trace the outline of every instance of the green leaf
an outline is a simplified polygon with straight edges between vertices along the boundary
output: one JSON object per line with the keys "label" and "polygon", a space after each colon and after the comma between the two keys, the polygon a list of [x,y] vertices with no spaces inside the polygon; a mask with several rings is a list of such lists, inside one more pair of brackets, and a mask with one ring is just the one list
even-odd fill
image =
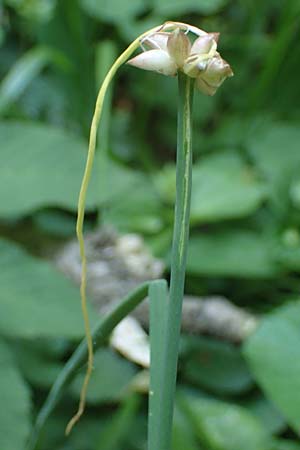
{"label": "green leaf", "polygon": [[266,196],[266,190],[264,184],[258,181],[255,173],[252,168],[247,166],[239,156],[239,155],[233,152],[216,153],[200,161],[202,162],[193,168],[193,189],[191,209],[191,221],[195,224],[206,222],[213,222],[221,220],[243,217],[253,213],[262,203]]}
{"label": "green leaf", "polygon": [[128,1],[118,0],[80,0],[81,5],[85,12],[93,17],[102,21],[106,21],[116,23],[120,22],[125,21],[144,12],[148,5],[144,0],[132,0]]}
{"label": "green leaf", "polygon": [[45,209],[36,211],[32,218],[34,225],[40,230],[45,233],[54,236],[62,237],[67,238],[74,237],[76,232],[76,218],[72,215],[60,210],[50,209]]}
{"label": "green leaf", "polygon": [[282,182],[285,177],[289,176],[293,173],[297,173],[297,166],[300,162],[300,157],[298,149],[298,145],[300,137],[300,131],[298,125],[271,122],[264,127],[260,126],[259,130],[248,139],[248,144],[251,154],[255,159],[259,167],[271,181],[281,180]]}
{"label": "green leaf", "polygon": [[290,440],[276,439],[272,445],[269,450],[300,450],[300,445],[296,442]]}
{"label": "green leaf", "polygon": [[[43,206],[57,206],[69,209],[76,210],[80,185],[85,163],[87,144],[81,139],[61,130],[49,126],[27,123],[1,122],[0,127],[0,142],[2,163],[0,167],[0,216],[5,217],[16,215],[23,215]],[[87,201],[87,208],[94,208],[97,203],[97,183],[92,180]]]}
{"label": "green leaf", "polygon": [[269,437],[260,422],[245,409],[236,405],[206,398],[197,398],[190,396],[183,399],[182,404],[183,408],[190,420],[201,443],[210,450],[268,450]]}
{"label": "green leaf", "polygon": [[6,336],[30,338],[47,337],[62,337],[78,339],[84,335],[81,313],[79,290],[68,280],[48,263],[30,256],[14,244],[4,240],[0,240],[0,264],[2,268],[0,272],[0,284],[1,288],[0,299],[0,332]]}
{"label": "green leaf", "polygon": [[278,434],[283,431],[286,427],[286,422],[282,415],[274,405],[260,392],[251,395],[244,398],[240,401],[240,405],[246,408],[262,422],[266,430],[271,434]]}
{"label": "green leaf", "polygon": [[181,449],[190,450],[202,450],[202,446],[200,449],[197,441],[196,443],[196,437],[194,433],[193,434],[193,429],[192,425],[188,419],[179,408],[175,404],[174,417],[172,439],[172,450],[183,450]]}
{"label": "green leaf", "polygon": [[222,7],[226,5],[228,1],[226,0],[203,0],[196,2],[193,0],[153,0],[154,11],[159,14],[163,14],[167,16],[174,16],[191,13],[199,13],[205,15],[213,14],[219,11]]}
{"label": "green leaf", "polygon": [[[118,22],[118,32],[121,33],[122,38],[126,41],[129,42],[133,41],[138,36],[145,32],[145,31],[153,28],[160,24],[164,23],[164,19],[152,13],[153,14],[135,18],[131,18],[130,20],[122,21]],[[142,89],[145,87],[143,85]]]}
{"label": "green leaf", "polygon": [[29,2],[26,0],[5,0],[5,3],[15,9],[17,13],[32,21],[32,22],[37,21],[44,22],[50,19],[53,13],[53,11],[56,5],[57,0],[30,0]]}
{"label": "green leaf", "polygon": [[271,236],[266,236],[250,231],[235,230],[229,231],[221,231],[192,236],[189,243],[189,247],[187,265],[187,271],[192,274],[210,276],[224,276],[268,278],[276,276],[278,269],[273,257],[274,242]]}
{"label": "green leaf", "polygon": [[[120,357],[108,349],[98,350],[95,356],[94,368],[88,390],[87,397],[87,401],[92,404],[96,404],[106,402],[114,402],[120,400],[125,395],[129,385],[136,373],[134,366],[128,361]],[[83,375],[80,375],[74,382],[71,387],[71,393],[78,398],[81,390],[83,379]]]}
{"label": "green leaf", "polygon": [[[266,197],[266,188],[265,184],[258,180],[255,171],[250,166],[246,165],[240,156],[235,152],[230,152],[226,152],[218,153],[202,158],[200,163],[195,164],[193,168],[193,184],[191,208],[191,224],[194,225],[204,223],[216,222],[222,220],[245,217],[251,214],[258,209]],[[156,175],[155,180],[157,187],[161,193],[162,197],[169,202],[175,202],[175,166],[167,165]]]}
{"label": "green leaf", "polygon": [[268,181],[272,189],[273,197],[273,201],[280,210],[284,210],[288,207],[287,196],[291,195],[293,201],[296,202],[295,194],[296,190],[295,186],[290,191],[290,184],[293,178],[298,175],[298,169],[300,162],[299,144],[300,136],[299,125],[279,123],[267,123],[266,126],[260,126],[257,132],[252,134],[247,143],[251,156],[255,161],[257,166]]}
{"label": "green leaf", "polygon": [[29,390],[13,361],[13,358],[9,348],[3,341],[0,341],[0,397],[1,401],[0,418],[1,449],[6,450],[24,450],[26,441],[30,428],[30,395]]}
{"label": "green leaf", "polygon": [[[125,231],[131,231],[149,233],[155,233],[160,232],[163,226],[161,203],[159,198],[152,185],[151,181],[146,175],[139,171],[126,168],[110,160],[107,163],[107,170],[110,179],[106,182],[102,184],[99,199],[100,205],[105,207],[103,216],[105,221],[120,230]],[[100,165],[103,160],[102,156],[100,156]],[[115,180],[112,184],[109,180]]]}
{"label": "green leaf", "polygon": [[66,62],[58,52],[51,49],[38,47],[28,51],[15,63],[0,84],[0,114],[4,112],[11,104],[17,100],[31,82],[35,78],[40,74],[44,67],[51,63],[53,63],[65,66]]}
{"label": "green leaf", "polygon": [[14,353],[18,361],[18,364],[23,375],[32,385],[43,388],[50,388],[56,379],[63,367],[63,364],[54,359],[49,357],[43,349],[37,349],[34,340],[27,341],[19,340],[14,346]]}
{"label": "green leaf", "polygon": [[269,315],[263,320],[255,333],[247,341],[244,348],[244,352],[256,381],[264,391],[267,397],[271,399],[297,433],[299,429],[300,405],[300,300],[279,308],[273,313]]}
{"label": "green leaf", "polygon": [[95,450],[101,450],[105,448],[107,450],[118,450],[123,447],[126,447],[125,441],[127,436],[130,434],[133,420],[137,414],[138,409],[140,405],[140,398],[136,395],[138,394],[134,394],[124,399],[118,410],[114,415],[108,422],[104,428],[99,435],[96,442]]}
{"label": "green leaf", "polygon": [[238,349],[233,345],[220,341],[203,337],[184,336],[183,340],[184,354],[187,360],[183,364],[183,376],[190,382],[198,386],[209,390],[218,394],[237,394],[249,389],[253,381],[250,373]]}

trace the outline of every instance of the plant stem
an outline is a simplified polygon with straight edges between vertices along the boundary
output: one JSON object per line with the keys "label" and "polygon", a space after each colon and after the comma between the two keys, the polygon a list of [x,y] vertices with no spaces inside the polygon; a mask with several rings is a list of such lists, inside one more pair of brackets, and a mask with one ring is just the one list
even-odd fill
{"label": "plant stem", "polygon": [[178,87],[179,91],[178,108],[177,148],[176,177],[176,199],[171,268],[170,295],[167,310],[164,350],[164,356],[162,364],[162,371],[160,401],[160,410],[156,412],[160,416],[157,422],[159,428],[155,442],[149,450],[170,450],[171,444],[174,398],[176,386],[177,366],[180,334],[183,296],[184,291],[185,271],[189,230],[190,203],[192,178],[192,126],[191,122],[193,89],[193,80],[182,73],[178,74]]}
{"label": "plant stem", "polygon": [[151,283],[149,290],[150,312],[150,376],[149,397],[148,420],[148,449],[154,449],[159,448],[160,438],[160,416],[157,412],[161,409],[161,397],[160,399],[163,373],[162,371],[164,358],[164,349],[163,344],[165,341],[165,330],[168,296],[168,286],[166,280],[158,280]]}

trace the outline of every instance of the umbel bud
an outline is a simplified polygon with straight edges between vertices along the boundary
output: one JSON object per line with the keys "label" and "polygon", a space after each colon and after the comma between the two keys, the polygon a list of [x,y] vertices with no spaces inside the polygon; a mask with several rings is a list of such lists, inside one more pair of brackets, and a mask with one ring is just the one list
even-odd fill
{"label": "umbel bud", "polygon": [[[167,76],[175,76],[180,70],[188,76],[196,79],[196,85],[199,90],[207,95],[213,95],[226,78],[234,75],[229,64],[223,60],[217,50],[217,45],[219,37],[219,33],[207,33],[195,27],[190,27],[184,32],[181,30],[182,24],[174,23],[175,29],[168,31],[164,31],[164,26],[161,31],[150,34],[145,37],[141,43],[143,52],[132,59],[127,63],[133,66],[146,70],[154,71]],[[197,35],[196,40],[192,44],[186,32],[190,32]]]}
{"label": "umbel bud", "polygon": [[196,80],[196,86],[204,93],[208,95],[213,95],[221,84],[224,82],[227,77],[231,77],[233,74],[232,70],[230,66],[226,61],[222,59],[218,52],[216,52],[216,56],[213,57],[208,63],[205,70],[200,73]]}

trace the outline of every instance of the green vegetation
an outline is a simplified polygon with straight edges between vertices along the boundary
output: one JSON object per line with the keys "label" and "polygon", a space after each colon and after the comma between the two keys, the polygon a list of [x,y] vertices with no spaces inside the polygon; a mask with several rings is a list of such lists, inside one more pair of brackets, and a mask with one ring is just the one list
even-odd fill
{"label": "green vegetation", "polygon": [[[1,0],[0,5],[0,234],[0,399],[3,406],[0,415],[0,450],[24,450],[36,416],[57,376],[84,335],[78,288],[55,268],[49,257],[61,243],[75,236],[77,199],[85,161],[90,121],[98,88],[114,58],[140,33],[170,18],[190,23],[206,30],[221,32],[219,46],[222,56],[230,62],[235,74],[213,98],[194,92],[194,157],[190,239],[187,262],[186,293],[201,296],[221,295],[260,318],[260,326],[241,344],[234,344],[209,336],[182,336],[173,436],[173,450],[299,450],[300,384],[300,170],[300,95],[298,70],[300,63],[299,27],[300,9],[298,0],[279,1],[179,0]],[[88,192],[86,229],[95,229],[99,224],[113,226],[120,232],[140,232],[153,253],[166,262],[165,276],[169,276],[175,190],[175,167],[177,92],[177,80],[124,67],[116,79],[105,107],[101,129],[104,139],[99,142],[91,184]],[[136,389],[140,368],[105,346],[95,354],[95,368],[87,400],[87,412],[67,439],[64,435],[66,424],[76,409],[85,365],[81,365],[78,375],[46,423],[38,446],[38,450],[145,450],[147,434],[147,396]],[[93,326],[98,321],[91,308]]]}

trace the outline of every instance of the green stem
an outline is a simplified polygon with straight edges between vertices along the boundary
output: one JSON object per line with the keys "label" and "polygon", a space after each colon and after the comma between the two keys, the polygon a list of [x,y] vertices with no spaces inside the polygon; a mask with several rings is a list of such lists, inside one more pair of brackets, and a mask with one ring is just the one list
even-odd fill
{"label": "green stem", "polygon": [[160,416],[158,413],[161,407],[161,402],[162,370],[164,363],[164,349],[163,344],[165,341],[165,329],[168,298],[168,286],[165,280],[158,280],[151,283],[149,290],[150,314],[150,362],[151,360],[150,369],[149,404],[148,413],[148,449],[156,449],[160,447]]}
{"label": "green stem", "polygon": [[[60,399],[66,387],[78,373],[78,371],[86,361],[88,350],[85,338],[80,344],[67,362],[53,385],[45,402],[38,414],[30,436],[26,450],[35,450],[39,437],[45,423]],[[134,309],[147,295],[150,282],[146,282],[137,288],[127,296],[106,316],[96,326],[92,334],[95,351],[103,345],[116,325]]]}
{"label": "green stem", "polygon": [[182,310],[182,305],[184,289],[185,273],[189,227],[190,205],[192,177],[192,126],[191,121],[193,89],[193,80],[180,72],[178,79],[179,96],[178,107],[177,155],[176,184],[176,196],[175,217],[171,266],[170,294],[167,313],[164,348],[164,354],[162,370],[160,401],[160,410],[156,412],[160,416],[157,421],[159,428],[155,442],[149,450],[170,450],[171,444],[174,399],[176,386],[177,368]]}

